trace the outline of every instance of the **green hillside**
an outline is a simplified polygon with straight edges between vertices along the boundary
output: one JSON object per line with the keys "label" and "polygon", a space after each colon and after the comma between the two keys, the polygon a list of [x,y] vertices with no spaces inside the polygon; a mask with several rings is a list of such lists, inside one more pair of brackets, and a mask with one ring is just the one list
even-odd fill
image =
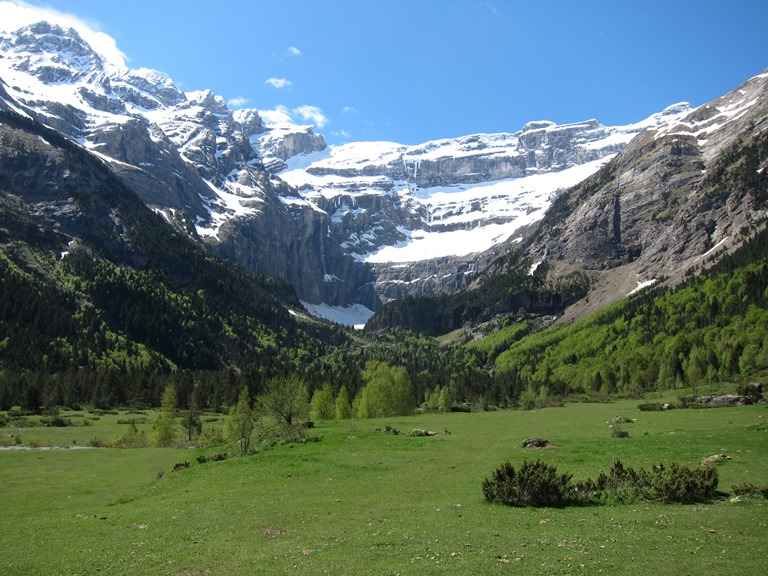
{"label": "green hillside", "polygon": [[471,345],[485,352],[493,363],[501,397],[516,398],[528,387],[537,393],[543,388],[555,395],[580,394],[607,396],[616,392],[640,395],[644,392],[747,379],[768,368],[768,231],[764,229],[732,256],[726,257],[704,275],[691,278],[677,289],[650,289],[579,321],[519,337],[524,325],[514,325]]}

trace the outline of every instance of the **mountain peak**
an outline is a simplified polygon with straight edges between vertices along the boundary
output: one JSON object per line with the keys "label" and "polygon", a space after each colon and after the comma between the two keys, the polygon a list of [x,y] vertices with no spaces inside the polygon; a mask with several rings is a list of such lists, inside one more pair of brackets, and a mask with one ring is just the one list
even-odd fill
{"label": "mountain peak", "polygon": [[36,77],[45,84],[51,84],[63,82],[74,82],[104,70],[104,60],[80,35],[74,28],[61,26],[43,20],[23,27],[1,38],[0,49],[13,62],[12,67],[17,70],[25,72]]}

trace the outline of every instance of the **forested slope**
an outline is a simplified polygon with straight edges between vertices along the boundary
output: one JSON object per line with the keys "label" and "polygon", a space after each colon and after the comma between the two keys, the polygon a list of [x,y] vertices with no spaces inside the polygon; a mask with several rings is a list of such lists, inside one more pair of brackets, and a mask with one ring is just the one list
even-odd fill
{"label": "forested slope", "polygon": [[516,397],[527,387],[538,393],[544,387],[552,394],[580,393],[608,395],[617,392],[639,394],[651,390],[662,390],[725,381],[737,381],[754,375],[768,368],[768,231],[764,228],[732,255],[724,258],[705,275],[690,278],[677,289],[661,288],[648,290],[572,324],[554,327],[515,340],[519,327],[508,329],[511,345],[494,348],[490,343],[502,339],[504,331],[474,346],[495,357],[494,371],[501,396]]}

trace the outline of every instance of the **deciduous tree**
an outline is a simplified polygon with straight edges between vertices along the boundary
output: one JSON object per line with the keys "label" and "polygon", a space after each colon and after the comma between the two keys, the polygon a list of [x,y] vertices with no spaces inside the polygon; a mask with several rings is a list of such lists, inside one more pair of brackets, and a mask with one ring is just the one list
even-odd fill
{"label": "deciduous tree", "polygon": [[382,362],[372,361],[367,364],[362,377],[366,383],[360,393],[358,407],[358,417],[363,418],[382,417],[411,414],[415,404],[410,379],[404,367],[392,367]]}
{"label": "deciduous tree", "polygon": [[352,409],[348,391],[346,386],[342,386],[335,400],[335,417],[339,420],[345,420],[352,417]]}
{"label": "deciduous tree", "polygon": [[226,434],[228,439],[236,443],[240,456],[246,456],[250,450],[251,440],[255,427],[255,412],[251,405],[247,387],[243,387],[240,393],[238,401],[236,405],[231,407],[225,423]]}
{"label": "deciduous tree", "polygon": [[280,377],[274,377],[266,383],[267,392],[260,400],[266,414],[273,416],[279,425],[281,425],[286,436],[290,436],[301,429],[296,425],[307,417],[309,410],[308,393],[306,385],[302,379],[295,375]]}
{"label": "deciduous tree", "polygon": [[333,391],[330,384],[326,384],[320,389],[316,390],[313,394],[310,406],[310,419],[315,420],[331,420],[335,418],[336,409]]}

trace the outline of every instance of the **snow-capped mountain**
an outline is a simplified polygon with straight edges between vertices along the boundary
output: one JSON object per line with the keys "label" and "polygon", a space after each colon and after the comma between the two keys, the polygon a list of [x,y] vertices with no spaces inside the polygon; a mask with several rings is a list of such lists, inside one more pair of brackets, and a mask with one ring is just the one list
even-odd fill
{"label": "snow-capped mountain", "polygon": [[[358,142],[294,156],[277,173],[282,179],[299,190],[305,199],[332,212],[332,220],[339,232],[346,234],[341,243],[357,260],[374,263],[404,263],[483,252],[509,238],[517,229],[540,218],[556,193],[577,183],[596,171],[645,128],[655,126],[689,110],[688,104],[679,104],[633,126],[606,127],[593,120],[576,124],[558,125],[551,122],[530,122],[517,133],[479,134],[409,146],[386,142]],[[392,198],[400,208],[401,221],[389,227],[363,227],[367,233],[360,235],[355,221],[369,216],[364,204],[367,196]],[[256,138],[265,159],[272,157],[269,132]]]}
{"label": "snow-capped mountain", "polygon": [[744,241],[765,228],[768,217],[768,69],[727,94],[637,135],[615,158],[591,176],[559,195],[544,217],[530,228],[513,250],[494,261],[466,291],[445,298],[411,299],[388,303],[367,324],[372,331],[398,326],[436,335],[506,318],[543,317],[565,321],[575,319],[646,287],[658,284],[671,288],[712,265],[741,246]]}
{"label": "snow-capped mountain", "polygon": [[150,206],[178,228],[206,243],[212,251],[257,271],[287,279],[310,310],[351,324],[362,321],[383,303],[405,295],[453,291],[465,285],[529,225],[542,218],[557,194],[596,172],[645,128],[661,126],[691,111],[682,103],[631,126],[606,127],[594,120],[566,125],[532,121],[515,133],[481,134],[408,146],[383,141],[330,146],[311,127],[286,124],[262,117],[257,110],[229,110],[223,99],[210,91],[182,92],[166,74],[146,69],[131,70],[118,58],[94,48],[84,31],[55,21],[31,21],[18,29],[0,30],[0,85],[7,94],[0,105],[29,115],[64,134],[103,159]]}
{"label": "snow-capped mountain", "polygon": [[[249,135],[250,141],[272,173],[299,191],[302,200],[331,216],[328,233],[358,266],[364,265],[372,272],[376,301],[385,302],[408,295],[455,291],[468,283],[498,254],[502,245],[527,226],[541,219],[557,194],[590,176],[623,149],[639,132],[675,119],[691,109],[683,102],[630,126],[606,127],[594,120],[561,126],[547,121],[531,122],[515,133],[478,134],[408,146],[390,142],[359,142],[325,148],[309,129],[267,123],[265,132]],[[302,141],[307,146],[287,155],[283,137],[291,133],[291,143]],[[342,281],[339,276],[330,274],[323,279],[330,283]]]}

